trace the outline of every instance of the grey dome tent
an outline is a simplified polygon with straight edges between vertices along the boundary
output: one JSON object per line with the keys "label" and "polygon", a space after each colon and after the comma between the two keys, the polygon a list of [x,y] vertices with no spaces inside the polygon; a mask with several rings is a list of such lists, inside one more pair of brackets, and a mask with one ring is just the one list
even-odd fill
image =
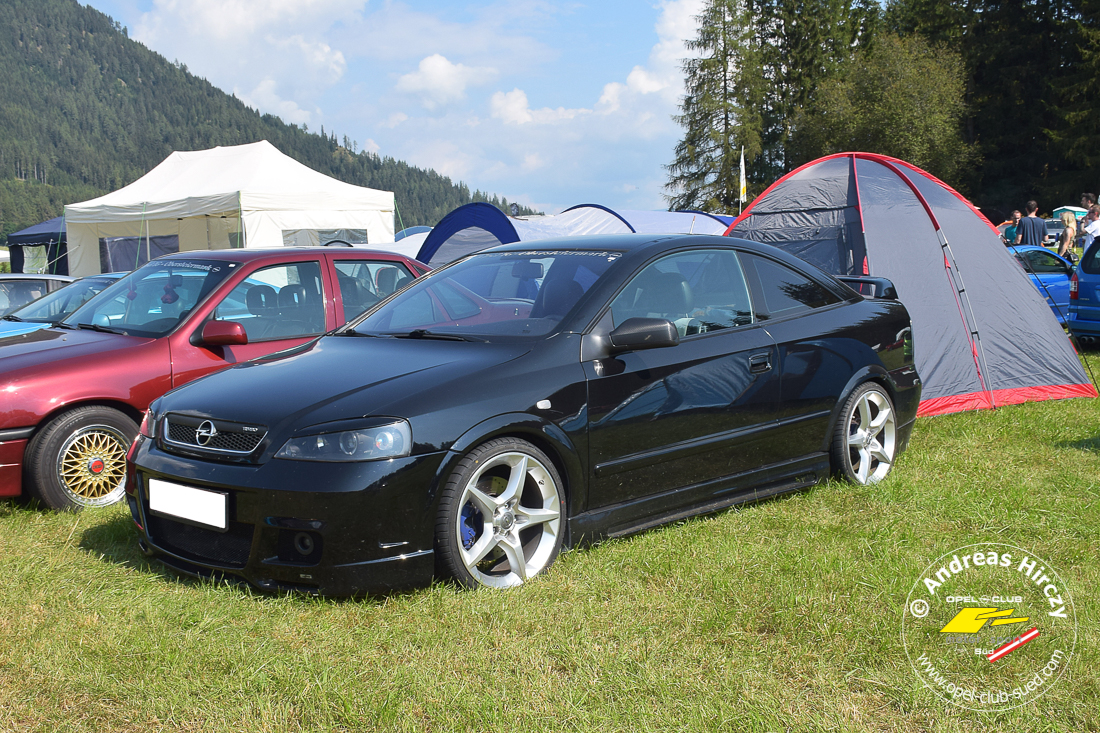
{"label": "grey dome tent", "polygon": [[776,181],[731,224],[726,234],[776,246],[837,275],[869,275],[891,279],[912,317],[916,364],[924,385],[919,415],[931,415],[1050,399],[1097,396],[1070,342],[1027,275],[1006,250],[995,227],[959,193],[926,172],[904,161],[869,153],[842,153],[812,161]]}

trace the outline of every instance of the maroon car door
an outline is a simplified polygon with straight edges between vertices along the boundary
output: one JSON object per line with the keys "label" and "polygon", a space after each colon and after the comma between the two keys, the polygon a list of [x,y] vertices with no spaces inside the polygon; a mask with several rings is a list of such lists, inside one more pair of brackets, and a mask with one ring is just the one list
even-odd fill
{"label": "maroon car door", "polygon": [[[223,287],[193,320],[173,334],[171,342],[173,387],[179,386],[212,371],[292,347],[326,332],[339,324],[333,305],[333,282],[326,259],[319,257],[314,259],[303,258],[258,266],[231,286]],[[246,345],[217,346],[203,345],[201,339],[202,328],[210,319],[240,323],[248,337]]]}

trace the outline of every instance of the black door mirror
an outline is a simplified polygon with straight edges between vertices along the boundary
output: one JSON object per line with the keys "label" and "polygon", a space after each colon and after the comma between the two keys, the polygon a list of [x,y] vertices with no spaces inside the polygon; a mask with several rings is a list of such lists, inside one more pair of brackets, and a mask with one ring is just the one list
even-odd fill
{"label": "black door mirror", "polygon": [[609,333],[612,353],[675,346],[679,344],[679,334],[674,324],[667,319],[655,318],[635,317],[627,320]]}

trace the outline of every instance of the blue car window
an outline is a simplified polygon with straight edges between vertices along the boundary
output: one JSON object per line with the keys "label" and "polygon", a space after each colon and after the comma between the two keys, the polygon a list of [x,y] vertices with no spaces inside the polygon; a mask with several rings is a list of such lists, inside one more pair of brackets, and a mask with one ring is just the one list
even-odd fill
{"label": "blue car window", "polygon": [[351,326],[358,332],[386,332],[420,330],[476,336],[540,336],[549,333],[571,312],[588,290],[618,257],[618,253],[554,250],[486,253],[473,256],[417,280],[394,298]]}
{"label": "blue car window", "polygon": [[611,307],[613,321],[616,326],[633,317],[653,317],[666,318],[675,324],[682,337],[749,324],[753,322],[751,303],[743,272],[734,252],[727,250],[699,250],[670,255],[653,262],[636,275],[614,300]]}

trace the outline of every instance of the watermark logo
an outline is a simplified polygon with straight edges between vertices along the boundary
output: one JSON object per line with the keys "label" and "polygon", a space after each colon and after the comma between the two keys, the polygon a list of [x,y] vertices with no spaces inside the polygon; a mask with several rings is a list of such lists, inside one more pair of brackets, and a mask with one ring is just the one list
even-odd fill
{"label": "watermark logo", "polygon": [[1067,670],[1076,642],[1076,619],[1072,600],[1062,579],[1050,564],[1028,551],[1007,544],[983,543],[959,548],[933,561],[916,580],[906,602],[902,631],[904,647],[916,676],[939,697],[964,708],[983,711],[1005,710],[1028,703],[1049,691]]}

